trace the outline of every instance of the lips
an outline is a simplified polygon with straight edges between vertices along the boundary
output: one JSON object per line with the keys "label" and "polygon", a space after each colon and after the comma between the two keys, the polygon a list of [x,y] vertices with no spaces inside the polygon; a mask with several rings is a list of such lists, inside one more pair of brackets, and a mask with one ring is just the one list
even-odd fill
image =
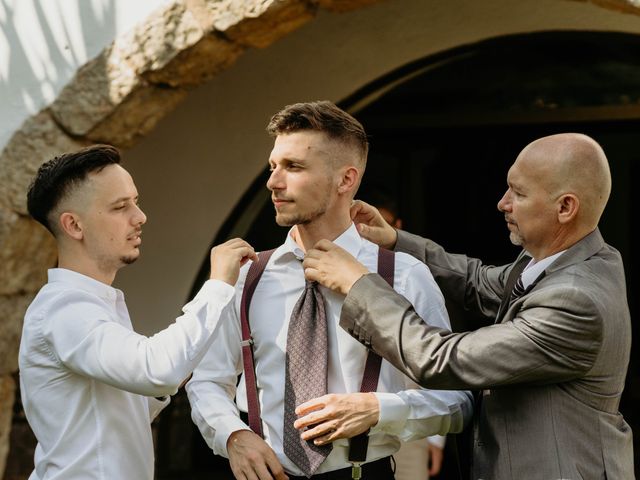
{"label": "lips", "polygon": [[129,236],[127,238],[128,241],[133,241],[139,243],[137,244],[141,243],[141,230],[135,232]]}
{"label": "lips", "polygon": [[293,201],[280,198],[272,198],[272,201],[276,209],[288,203],[290,203]]}

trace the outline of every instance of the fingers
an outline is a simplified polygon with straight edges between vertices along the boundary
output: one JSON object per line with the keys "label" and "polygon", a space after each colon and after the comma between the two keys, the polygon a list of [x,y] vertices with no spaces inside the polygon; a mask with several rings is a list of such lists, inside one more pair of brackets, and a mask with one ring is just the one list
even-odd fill
{"label": "fingers", "polygon": [[275,480],[288,480],[288,477],[285,472],[282,466],[275,455],[275,454],[267,458],[267,466],[272,475]]}
{"label": "fingers", "polygon": [[223,281],[233,286],[236,282],[239,275],[240,267],[245,264],[250,260],[257,260],[257,255],[253,247],[243,240],[239,238],[234,238],[212,248],[210,257],[211,267],[211,273],[210,278]]}
{"label": "fingers", "polygon": [[289,480],[283,468],[273,451],[264,440],[252,432],[247,430],[241,430],[232,433],[227,442],[227,448],[229,455],[229,459],[232,470],[236,479],[257,480]]}
{"label": "fingers", "polygon": [[350,213],[351,219],[355,221],[356,218],[366,216],[371,216],[373,211],[377,209],[366,203],[360,200],[354,200],[350,208]]}

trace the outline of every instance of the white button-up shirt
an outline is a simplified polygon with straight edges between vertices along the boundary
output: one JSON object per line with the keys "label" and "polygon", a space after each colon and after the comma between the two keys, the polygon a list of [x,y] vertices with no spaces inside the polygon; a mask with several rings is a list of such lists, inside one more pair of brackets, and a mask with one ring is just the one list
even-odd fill
{"label": "white button-up shirt", "polygon": [[233,305],[234,288],[221,281],[207,281],[196,297],[182,309],[184,314],[166,329],[149,338],[133,332],[122,292],[87,276],[65,269],[51,269],[49,273],[49,281],[39,292],[26,312],[19,355],[21,393],[26,417],[38,440],[31,480],[48,479],[152,480],[154,461],[150,422],[167,403],[152,398],[174,393],[202,357],[219,325],[220,314]]}
{"label": "white button-up shirt", "polygon": [[[302,475],[300,469],[283,452],[283,427],[286,339],[292,309],[303,292],[305,283],[301,260],[305,254],[289,234],[285,243],[274,252],[255,291],[249,310],[249,316],[254,344],[255,364],[264,436],[287,472],[294,475]],[[238,409],[247,410],[244,378],[240,382],[235,403],[237,376],[242,370],[241,335],[239,316],[241,294],[248,267],[244,266],[238,282],[235,308],[225,311],[234,318],[222,322],[219,333],[186,387],[192,409],[192,417],[215,454],[228,456],[226,444],[230,433],[249,427],[238,417]],[[471,397],[468,392],[438,391],[411,388],[409,379],[384,360],[380,372],[377,397],[381,406],[379,421],[371,430],[367,460],[372,461],[392,454],[399,448],[399,439],[406,440],[462,429],[463,420],[471,417]],[[329,339],[328,392],[333,393],[359,392],[368,350],[339,327],[339,319],[344,297],[321,286],[325,301]],[[446,328],[450,326],[442,295],[427,267],[409,255],[396,253],[394,288],[411,302],[419,315],[431,324]],[[360,237],[352,224],[335,242],[354,256],[373,272],[377,271],[378,247]],[[348,439],[334,441],[332,452],[320,467],[318,473],[348,467]]]}

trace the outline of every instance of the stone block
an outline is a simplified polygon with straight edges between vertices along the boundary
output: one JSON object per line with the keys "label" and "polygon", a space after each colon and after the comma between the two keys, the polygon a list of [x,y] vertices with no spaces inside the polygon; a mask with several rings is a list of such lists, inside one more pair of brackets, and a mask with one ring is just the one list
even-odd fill
{"label": "stone block", "polygon": [[0,379],[0,478],[4,478],[4,475],[9,448],[9,443],[13,413],[13,407],[15,395],[15,383],[11,375],[3,375]]}
{"label": "stone block", "polygon": [[18,354],[24,315],[35,294],[31,293],[29,294],[5,296],[0,294],[0,377],[17,371],[18,367]]}
{"label": "stone block", "polygon": [[29,217],[19,215],[14,212],[0,208],[0,295],[11,295],[37,291],[47,280],[47,269],[55,266],[57,257],[56,245],[52,235],[43,227]]}
{"label": "stone block", "polygon": [[113,110],[109,116],[105,118],[90,131],[86,134],[87,138],[95,142],[105,143],[128,149],[141,137],[152,131],[155,126],[162,118],[176,107],[187,95],[186,90],[169,88],[165,88],[148,85],[133,92]]}
{"label": "stone block", "polygon": [[0,206],[5,206],[23,215],[27,215],[26,200],[26,194],[29,186],[39,166],[46,161],[65,152],[75,151],[85,146],[84,142],[73,139],[64,133],[52,118],[47,110],[29,118],[11,138],[0,155],[0,171],[2,175],[0,182]]}
{"label": "stone block", "polygon": [[268,46],[277,40],[295,30],[314,18],[316,9],[312,2],[298,0],[208,0],[207,7],[211,13],[214,28],[233,41],[245,46],[263,48]]}
{"label": "stone block", "polygon": [[191,0],[186,3],[174,2],[163,9],[157,11],[132,31],[116,39],[112,48],[119,58],[132,67],[137,74],[152,82],[171,86],[196,85],[210,78],[218,72],[232,64],[243,51],[242,47],[212,33],[213,25],[210,15],[202,3]]}
{"label": "stone block", "polygon": [[99,56],[82,66],[71,80],[63,89],[50,107],[53,116],[66,131],[75,136],[84,136],[113,113],[116,106],[120,104],[128,97],[144,88],[143,83],[134,70],[121,56],[119,51],[112,46],[103,51]]}
{"label": "stone block", "polygon": [[232,65],[245,49],[241,46],[224,39],[214,33],[207,35],[191,47],[179,53],[163,69],[146,71],[143,76],[152,83],[164,84],[174,87],[190,87],[198,85],[212,78],[218,73]]}

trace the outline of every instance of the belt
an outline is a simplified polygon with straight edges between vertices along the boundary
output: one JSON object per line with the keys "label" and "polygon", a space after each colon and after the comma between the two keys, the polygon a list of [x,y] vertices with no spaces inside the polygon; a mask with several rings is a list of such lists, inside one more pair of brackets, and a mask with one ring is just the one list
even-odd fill
{"label": "belt", "polygon": [[[385,457],[368,463],[362,464],[362,480],[394,480],[394,473],[391,464],[391,457]],[[342,469],[316,474],[309,478],[316,480],[352,480],[352,470],[350,466]],[[287,474],[290,480],[309,480],[304,476],[295,476]]]}

